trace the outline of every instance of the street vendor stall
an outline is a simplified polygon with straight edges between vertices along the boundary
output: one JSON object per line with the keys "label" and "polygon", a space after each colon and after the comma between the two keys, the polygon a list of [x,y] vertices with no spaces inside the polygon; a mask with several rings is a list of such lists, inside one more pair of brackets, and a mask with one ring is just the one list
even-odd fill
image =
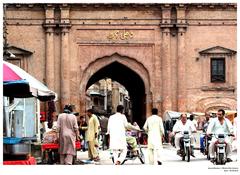
{"label": "street vendor stall", "polygon": [[53,100],[57,97],[56,93],[50,90],[42,83],[29,74],[25,71],[19,67],[10,63],[3,61],[3,95],[5,96],[17,98],[22,98],[35,97],[39,99],[41,101],[48,101]]}
{"label": "street vendor stall", "polygon": [[15,160],[5,161],[4,160],[3,165],[36,165],[36,161],[34,157],[29,157],[25,160]]}
{"label": "street vendor stall", "polygon": [[[41,145],[42,155],[42,162],[46,164],[51,164],[56,163],[60,161],[58,151],[59,147],[59,143],[44,143]],[[76,141],[76,151],[80,150],[81,149],[81,145],[80,141]],[[75,155],[75,159],[76,161],[76,157]]]}
{"label": "street vendor stall", "polygon": [[32,161],[34,158],[30,156],[31,152],[31,145],[32,141],[40,141],[40,101],[47,101],[56,99],[57,95],[53,91],[49,90],[46,86],[26,72],[17,66],[7,62],[3,61],[3,97],[4,95],[3,104],[4,115],[3,118],[4,123],[3,132],[3,143],[4,164],[36,164],[36,161]]}

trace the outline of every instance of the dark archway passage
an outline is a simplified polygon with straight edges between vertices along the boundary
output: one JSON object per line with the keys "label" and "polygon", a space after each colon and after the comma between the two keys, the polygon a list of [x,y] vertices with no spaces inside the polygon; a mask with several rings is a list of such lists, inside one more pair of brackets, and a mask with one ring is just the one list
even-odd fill
{"label": "dark archway passage", "polygon": [[132,70],[122,64],[118,62],[114,62],[104,67],[95,73],[89,80],[86,87],[86,90],[93,84],[98,81],[106,77],[110,78],[113,80],[118,82],[124,86],[128,90],[132,104],[132,117],[133,121],[135,121],[142,127],[146,119],[146,107],[145,100],[146,102],[145,89],[144,84],[140,76]]}

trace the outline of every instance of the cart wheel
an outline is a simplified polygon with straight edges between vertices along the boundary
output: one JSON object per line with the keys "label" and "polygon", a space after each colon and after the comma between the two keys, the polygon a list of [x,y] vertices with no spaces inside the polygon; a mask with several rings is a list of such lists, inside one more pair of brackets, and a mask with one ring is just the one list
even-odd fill
{"label": "cart wheel", "polygon": [[44,150],[42,154],[42,164],[47,164],[48,162],[48,157],[49,159],[48,155],[48,151],[46,150]]}
{"label": "cart wheel", "polygon": [[77,155],[73,156],[73,160],[72,164],[75,165],[76,164],[77,156],[75,156]]}

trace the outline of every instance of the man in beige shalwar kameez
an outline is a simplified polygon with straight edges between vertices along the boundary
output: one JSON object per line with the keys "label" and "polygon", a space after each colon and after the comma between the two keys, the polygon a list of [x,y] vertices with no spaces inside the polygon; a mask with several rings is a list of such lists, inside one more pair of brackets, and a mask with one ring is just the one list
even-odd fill
{"label": "man in beige shalwar kameez", "polygon": [[57,122],[57,129],[59,133],[59,142],[60,146],[59,150],[60,156],[60,164],[64,164],[71,165],[73,161],[73,156],[77,155],[76,154],[76,150],[75,143],[79,136],[78,129],[77,120],[75,115],[69,113],[73,112],[72,111],[72,109],[71,105],[66,105],[63,113],[59,115]]}
{"label": "man in beige shalwar kameez", "polygon": [[152,110],[152,116],[148,117],[145,123],[143,129],[147,132],[148,136],[148,148],[149,164],[156,164],[161,165],[162,163],[160,155],[161,155],[162,145],[162,137],[164,134],[164,130],[163,123],[161,117],[157,115],[158,113],[158,109],[154,108]]}
{"label": "man in beige shalwar kameez", "polygon": [[99,155],[96,147],[98,146],[98,140],[97,140],[99,132],[100,126],[99,120],[98,120],[97,116],[93,114],[93,110],[92,109],[88,109],[90,110],[87,110],[87,114],[89,118],[87,133],[88,149],[88,156],[90,160],[99,161]]}

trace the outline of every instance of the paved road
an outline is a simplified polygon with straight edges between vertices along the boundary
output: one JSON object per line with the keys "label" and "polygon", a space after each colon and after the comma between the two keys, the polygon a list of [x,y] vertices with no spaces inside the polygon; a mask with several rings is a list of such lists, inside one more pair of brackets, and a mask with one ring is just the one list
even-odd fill
{"label": "paved road", "polygon": [[[180,165],[187,164],[192,164],[204,166],[204,165],[208,166],[212,166],[213,164],[209,161],[207,159],[199,150],[195,150],[195,158],[191,157],[191,158],[190,162],[184,161],[182,161],[180,156],[176,155],[176,149],[170,145],[168,144],[164,144],[163,147],[163,153],[162,157],[163,161],[163,166],[164,164],[171,165],[177,165],[182,164]],[[100,149],[99,153],[100,155],[100,162],[94,164],[106,165],[112,165],[112,162],[110,158],[110,154],[109,150],[101,151]],[[86,161],[88,159],[88,155],[87,151],[85,152],[81,152],[79,151],[77,155],[77,158],[82,161]],[[233,162],[228,163],[225,165],[230,166],[238,166],[239,163],[237,161],[237,156],[236,152],[233,152],[232,156]],[[125,162],[126,165],[141,165],[141,162],[138,160],[140,159],[137,159],[133,161],[132,160],[128,161]],[[143,147],[143,151],[145,156],[146,164],[148,164],[148,160],[147,149]],[[93,162],[89,162],[87,163],[93,164],[95,163]]]}

